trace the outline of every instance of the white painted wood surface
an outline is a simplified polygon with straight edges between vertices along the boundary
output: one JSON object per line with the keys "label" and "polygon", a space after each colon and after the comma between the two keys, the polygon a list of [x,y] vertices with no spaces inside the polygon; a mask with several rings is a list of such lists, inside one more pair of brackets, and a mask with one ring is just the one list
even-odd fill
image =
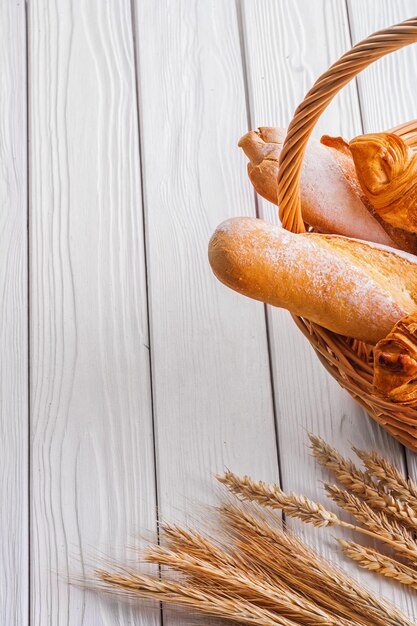
{"label": "white painted wood surface", "polygon": [[29,540],[28,533],[28,362],[27,233],[26,74],[26,37],[24,4],[1,0],[0,6],[0,294],[0,517],[0,624],[26,624],[28,617]]}
{"label": "white painted wood surface", "polygon": [[[152,365],[156,434],[159,509],[163,519],[189,520],[196,516],[196,506],[213,500],[213,474],[226,466],[278,480],[278,472],[264,308],[218,286],[207,264],[207,243],[217,223],[232,215],[254,214],[253,195],[247,180],[244,161],[236,147],[237,138],[247,129],[244,82],[235,3],[222,1],[172,3],[143,0],[137,4],[136,15],[145,213],[147,236]],[[184,618],[168,611],[164,624],[182,624]]]}
{"label": "white painted wood surface", "polygon": [[[193,522],[204,504],[217,500],[212,475],[226,466],[325,500],[319,481],[324,476],[308,455],[306,430],[313,430],[347,453],[351,444],[378,448],[406,470],[404,450],[390,438],[329,378],[287,314],[245,299],[225,289],[211,276],[206,257],[207,241],[216,224],[231,215],[261,215],[276,221],[276,208],[263,201],[256,202],[246,176],[246,161],[235,144],[248,127],[288,124],[292,112],[316,77],[355,42],[374,30],[417,14],[417,0],[312,0],[107,0],[31,0],[25,5],[14,0],[0,0],[0,150],[1,245],[0,283],[2,291],[0,421],[3,445],[0,466],[1,625],[43,626],[158,625],[162,620],[160,611],[129,606],[67,584],[89,574],[99,558],[126,559],[143,534],[156,533],[157,519]],[[352,137],[363,129],[380,129],[416,116],[417,49],[416,45],[371,68],[335,100],[316,130]],[[337,555],[330,533],[303,527],[304,537],[378,592],[384,593],[417,619],[411,594],[359,570]],[[163,623],[174,626],[185,622],[178,614],[164,610]],[[415,456],[407,454],[408,470],[417,476]],[[28,150],[26,144],[26,101],[28,105]],[[27,255],[26,221],[29,217],[29,251]]]}
{"label": "white painted wood surface", "polygon": [[142,528],[155,530],[155,490],[147,312],[134,55],[130,5],[127,0],[66,2],[37,0],[29,4],[30,151],[29,156],[30,176],[31,418],[32,440],[31,465],[31,624],[39,626],[158,624],[159,616],[134,615],[133,609],[119,603],[105,601],[68,584],[75,575],[89,574],[99,555],[126,560],[128,544],[138,546],[137,534]]}

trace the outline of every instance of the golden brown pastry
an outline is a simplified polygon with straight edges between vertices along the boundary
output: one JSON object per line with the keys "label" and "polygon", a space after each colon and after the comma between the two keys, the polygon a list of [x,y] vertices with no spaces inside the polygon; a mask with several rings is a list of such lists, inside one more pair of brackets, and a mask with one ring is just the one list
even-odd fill
{"label": "golden brown pastry", "polygon": [[353,158],[359,182],[364,193],[379,216],[386,222],[396,228],[402,229],[412,233],[417,233],[417,154],[411,150],[401,138],[392,133],[365,134],[355,138],[349,144]]}
{"label": "golden brown pastry", "polygon": [[375,209],[370,200],[363,191],[359,182],[352,154],[348,143],[344,141],[341,137],[332,137],[325,135],[321,137],[321,143],[333,149],[333,157],[339,165],[341,170],[356,196],[361,200],[364,205],[371,214],[379,223],[394,243],[393,242],[392,246],[417,255],[417,237],[415,234],[394,226],[383,219]]}
{"label": "golden brown pastry", "polygon": [[286,309],[321,325],[329,330],[375,344],[387,335],[398,321],[409,314],[417,314],[417,266],[411,255],[391,249],[339,236],[308,233],[295,235],[259,219],[251,218],[234,218],[226,221],[217,228],[209,244],[209,260],[214,273],[220,281],[236,291],[252,298]]}
{"label": "golden brown pastry", "polygon": [[394,401],[413,406],[417,405],[417,316],[413,315],[405,318],[398,322],[388,336],[376,345],[374,353],[374,387]]}

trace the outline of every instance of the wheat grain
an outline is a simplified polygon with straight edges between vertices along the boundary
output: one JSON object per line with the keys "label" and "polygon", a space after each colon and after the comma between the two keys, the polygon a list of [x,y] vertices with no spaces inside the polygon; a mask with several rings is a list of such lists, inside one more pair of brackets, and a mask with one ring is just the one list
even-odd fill
{"label": "wheat grain", "polygon": [[176,525],[164,524],[161,527],[164,543],[168,545],[172,549],[185,552],[191,556],[204,559],[209,557],[211,561],[217,565],[237,566],[243,564],[237,555],[231,555],[219,546],[218,542],[211,541],[200,533],[194,530],[188,530]]}
{"label": "wheat grain", "polygon": [[360,497],[374,510],[383,512],[392,517],[412,530],[417,532],[417,514],[407,503],[400,500],[380,487],[372,479],[369,475],[361,470],[350,460],[342,456],[332,447],[319,437],[309,433],[313,455],[320,464],[333,472],[338,481],[347,489],[354,494]]}
{"label": "wheat grain", "polygon": [[407,586],[417,589],[417,571],[373,549],[363,546],[351,541],[346,541],[342,539],[337,539],[340,545],[344,554],[358,563],[363,568],[385,576]]}
{"label": "wheat grain", "polygon": [[194,530],[186,530],[180,527],[173,525],[163,525],[162,528],[164,543],[174,550],[183,551],[190,556],[202,559],[209,559],[211,563],[221,567],[230,567],[239,568],[244,571],[249,570],[254,574],[269,584],[272,580],[263,569],[254,567],[246,558],[244,554],[233,548],[232,551],[229,543],[227,550],[219,541],[210,540]]}
{"label": "wheat grain", "polygon": [[354,495],[346,491],[341,489],[336,485],[325,484],[326,491],[333,501],[346,511],[352,515],[368,529],[377,538],[394,549],[396,553],[414,563],[417,563],[417,543],[407,529],[403,527],[394,520],[389,520],[385,514],[381,512],[375,512],[364,502]]}
{"label": "wheat grain", "polygon": [[[283,510],[290,517],[301,519],[303,522],[312,524],[317,527],[330,526],[338,526],[356,531],[376,539],[382,539],[381,531],[385,527],[384,542],[406,555],[409,560],[417,560],[417,545],[411,537],[407,530],[398,525],[395,521],[389,522],[384,513],[376,513],[364,502],[352,494],[342,491],[336,485],[329,487],[329,494],[336,502],[340,506],[354,515],[360,522],[364,524],[365,528],[343,521],[320,504],[302,496],[294,494],[287,494],[275,485],[268,485],[262,482],[256,482],[246,476],[242,478],[228,471],[224,476],[218,478],[231,492],[245,500],[252,501],[269,508]],[[392,532],[392,536],[388,533]]]}
{"label": "wheat grain", "polygon": [[287,588],[282,589],[281,585],[274,586],[247,571],[235,566],[228,566],[218,567],[210,561],[212,551],[204,558],[197,558],[181,551],[173,551],[163,547],[156,546],[145,551],[145,560],[172,568],[197,580],[200,587],[210,590],[214,586],[220,585],[224,592],[233,593],[235,596],[291,619],[297,620],[300,624],[331,626],[337,626],[337,621],[313,603]]}
{"label": "wheat grain", "polygon": [[246,554],[250,562],[259,562],[263,570],[267,569],[273,581],[278,577],[300,593],[312,599],[326,610],[339,616],[344,619],[353,620],[368,626],[373,623],[383,626],[388,626],[411,624],[402,614],[370,594],[361,586],[346,576],[291,534],[276,526],[270,524],[261,514],[253,515],[244,507],[228,504],[220,509],[226,527],[231,529],[233,539],[240,551]]}
{"label": "wheat grain", "polygon": [[370,476],[358,468],[351,460],[344,457],[335,449],[321,438],[309,432],[308,434],[311,444],[313,455],[319,464],[333,472],[341,484],[352,491],[359,489],[357,495],[361,495],[360,490],[367,486],[371,487],[375,486]]}
{"label": "wheat grain", "polygon": [[364,463],[369,472],[379,481],[380,485],[385,487],[399,497],[411,507],[417,516],[417,485],[410,479],[406,479],[397,468],[375,451],[368,452],[354,447],[353,450]]}
{"label": "wheat grain", "polygon": [[132,572],[128,573],[120,572],[113,573],[101,570],[97,570],[96,574],[100,580],[108,586],[119,590],[123,589],[130,595],[135,597],[148,598],[190,608],[198,612],[234,621],[261,626],[297,626],[297,622],[256,606],[249,602],[219,593],[208,592],[188,584],[171,581],[163,581],[157,578]]}
{"label": "wheat grain", "polygon": [[[277,485],[270,485],[228,472],[217,478],[235,495],[254,504],[237,506],[229,503],[219,509],[224,528],[217,540],[177,526],[162,525],[162,536],[165,546],[153,546],[145,552],[145,560],[169,568],[177,578],[165,580],[123,569],[114,572],[98,571],[97,576],[109,588],[137,597],[151,598],[188,607],[198,612],[247,624],[295,626],[414,626],[407,618],[393,606],[375,597],[283,528],[282,521],[271,512],[262,513],[257,505],[283,511],[287,515],[319,527],[341,526],[381,540],[395,550],[397,554],[417,564],[417,542],[409,530],[417,531],[417,486],[411,481],[404,479],[395,467],[377,454],[355,450],[367,468],[366,472],[344,457],[320,438],[310,435],[313,454],[320,463],[332,471],[344,489],[334,485],[326,485],[327,492],[336,503],[355,517],[364,527],[345,522],[321,504],[301,495],[286,493]],[[417,571],[383,554],[350,541],[339,540],[344,553],[365,568],[417,589]]]}
{"label": "wheat grain", "polygon": [[185,580],[163,580],[138,574],[132,571],[121,570],[113,574],[101,571],[97,573],[101,581],[113,589],[138,597],[147,597],[188,607],[199,612],[247,624],[292,626],[296,624],[343,626],[413,626],[395,607],[387,605],[367,592],[359,585],[345,576],[295,537],[288,533],[274,520],[271,525],[261,513],[253,515],[240,506],[226,505],[220,509],[222,518],[226,523],[222,541],[214,541],[197,533],[170,526],[164,528],[163,538],[173,545],[173,549],[154,546],[146,555],[147,560],[167,566],[181,573]]}
{"label": "wheat grain", "polygon": [[245,500],[256,502],[260,505],[282,510],[287,516],[297,518],[305,522],[310,523],[317,527],[333,526],[340,522],[336,515],[326,509],[322,505],[307,498],[292,493],[288,494],[284,492],[276,485],[269,485],[261,481],[255,481],[247,476],[240,477],[229,471],[222,475],[216,478],[228,488],[231,492]]}

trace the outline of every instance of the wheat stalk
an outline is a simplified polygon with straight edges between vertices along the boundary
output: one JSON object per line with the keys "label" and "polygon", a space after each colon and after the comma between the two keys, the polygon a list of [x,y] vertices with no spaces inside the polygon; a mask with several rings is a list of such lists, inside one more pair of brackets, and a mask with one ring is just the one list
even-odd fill
{"label": "wheat stalk", "polygon": [[[174,551],[183,551],[189,556],[204,560],[208,560],[213,564],[223,568],[226,567],[239,570],[245,574],[249,575],[253,580],[265,582],[269,586],[277,587],[288,595],[292,594],[291,586],[281,578],[276,576],[276,572],[270,572],[257,562],[250,553],[245,555],[245,550],[240,550],[236,549],[235,541],[228,542],[229,551],[228,552],[217,542],[211,541],[196,531],[185,530],[177,526],[163,525],[163,539]],[[302,598],[302,602],[307,604],[307,609],[309,606],[305,593]],[[298,602],[300,596],[296,595],[295,601]],[[230,545],[234,547],[230,553]],[[345,622],[339,621],[340,626]],[[315,607],[314,602],[311,608]]]}
{"label": "wheat stalk", "polygon": [[274,586],[247,571],[234,566],[228,566],[218,567],[210,561],[210,553],[203,559],[194,557],[182,551],[174,551],[160,546],[156,546],[145,552],[145,560],[170,567],[189,576],[195,577],[201,586],[209,590],[218,585],[224,592],[231,593],[240,598],[291,619],[297,620],[300,624],[331,626],[337,626],[338,622],[327,613],[311,602],[295,593],[288,588],[282,589],[280,585]]}
{"label": "wheat stalk", "polygon": [[417,531],[417,514],[407,503],[400,500],[384,490],[377,484],[372,479],[369,475],[361,470],[350,460],[342,456],[332,447],[319,437],[309,433],[313,454],[319,464],[333,472],[338,481],[347,489],[354,494],[362,498],[372,509],[383,512],[404,524],[412,530]]}
{"label": "wheat stalk", "polygon": [[363,462],[368,471],[379,481],[380,485],[385,487],[399,497],[411,507],[417,516],[417,485],[410,479],[404,478],[399,470],[375,451],[368,452],[354,447],[353,450]]}
{"label": "wheat stalk", "polygon": [[244,568],[246,564],[242,556],[234,552],[231,554],[221,547],[219,543],[210,540],[197,531],[185,529],[176,525],[163,524],[161,527],[164,543],[174,550],[183,551],[189,555],[196,558],[203,559],[209,558],[212,563],[219,566],[240,567]]}
{"label": "wheat stalk", "polygon": [[374,536],[393,548],[395,552],[413,562],[417,564],[417,543],[408,531],[393,520],[389,520],[384,513],[373,511],[366,502],[364,502],[353,494],[341,489],[335,485],[325,484],[326,491],[333,501],[339,506],[352,515],[368,529]]}
{"label": "wheat stalk", "polygon": [[[277,583],[262,568],[256,567],[246,558],[244,553],[240,552],[234,547],[232,553],[229,546],[228,552],[219,542],[211,541],[196,531],[192,530],[186,530],[180,527],[173,525],[163,525],[162,528],[164,543],[173,550],[179,551],[183,551],[190,556],[202,559],[209,559],[210,562],[220,567],[225,567],[239,568],[244,571],[250,570],[255,575],[269,584],[272,582]],[[281,587],[290,590],[283,581],[280,581]]]}
{"label": "wheat stalk", "polygon": [[358,563],[363,568],[385,576],[407,586],[417,589],[417,571],[373,549],[363,546],[351,541],[346,541],[342,539],[337,539],[340,545],[344,554]]}
{"label": "wheat stalk", "polygon": [[158,578],[146,575],[141,575],[133,572],[127,573],[113,573],[102,570],[97,570],[96,574],[100,580],[108,586],[118,590],[123,590],[135,597],[148,598],[190,608],[202,613],[234,621],[261,626],[295,626],[299,623],[252,604],[244,600],[220,593],[208,592],[189,584],[171,581],[163,581]]}
{"label": "wheat stalk", "polygon": [[287,494],[280,489],[277,485],[269,485],[261,481],[255,481],[247,476],[240,477],[228,470],[225,474],[217,476],[217,479],[228,488],[231,492],[245,500],[251,501],[270,508],[282,510],[287,516],[299,519],[305,522],[310,523],[317,527],[321,527],[338,525],[340,521],[336,515],[326,509],[319,503],[313,501],[308,498],[291,493]]}
{"label": "wheat stalk", "polygon": [[184,606],[199,612],[247,624],[294,626],[298,624],[332,626],[413,626],[396,608],[380,601],[319,556],[315,552],[274,522],[270,524],[262,514],[253,515],[243,506],[237,507],[229,504],[219,509],[226,528],[222,541],[214,541],[197,533],[172,526],[164,527],[163,537],[172,548],[153,546],[145,555],[146,560],[166,566],[182,575],[181,580],[165,580],[125,570],[114,572],[97,571],[98,578],[109,588],[136,597],[151,598]]}
{"label": "wheat stalk", "polygon": [[231,529],[233,538],[240,552],[244,552],[250,561],[258,562],[263,570],[267,569],[272,579],[284,579],[287,584],[312,599],[325,609],[349,620],[353,620],[368,626],[373,623],[383,626],[411,624],[402,614],[370,594],[354,581],[350,579],[291,534],[269,523],[260,515],[253,515],[244,507],[228,504],[219,509],[226,525]]}
{"label": "wheat stalk", "polygon": [[[288,517],[298,518],[317,527],[329,526],[337,526],[353,530],[376,539],[381,539],[380,528],[377,523],[378,515],[364,503],[357,498],[359,508],[362,503],[363,509],[369,512],[370,517],[374,519],[375,525],[365,524],[366,528],[343,521],[335,514],[329,511],[322,505],[307,498],[291,493],[287,494],[275,485],[268,485],[260,481],[255,481],[246,476],[240,477],[229,471],[218,478],[230,491],[244,500],[255,502],[263,506],[284,511]],[[384,541],[396,549],[401,549],[408,554],[407,558],[414,560],[417,556],[417,544],[411,540],[411,536],[393,522],[392,526],[396,528],[397,534],[401,536],[400,540],[388,536],[388,531],[386,531]],[[385,520],[387,529],[390,524],[384,515],[380,512],[379,516]],[[365,512],[360,520],[363,524],[366,517]],[[338,487],[334,486],[335,492]],[[356,497],[351,495],[352,500]],[[343,500],[342,495],[339,502]]]}
{"label": "wheat stalk", "polygon": [[[175,578],[166,580],[121,569],[115,572],[98,571],[97,576],[106,587],[136,597],[150,598],[187,607],[201,613],[241,623],[262,626],[413,626],[409,620],[394,607],[375,597],[283,528],[282,521],[271,513],[260,513],[260,506],[283,511],[287,515],[318,527],[340,526],[383,541],[403,557],[417,564],[417,541],[408,529],[417,530],[417,486],[409,480],[404,479],[395,467],[377,454],[354,450],[365,463],[366,473],[320,438],[310,435],[313,453],[319,463],[332,471],[344,489],[334,485],[325,484],[328,495],[341,507],[353,515],[363,526],[346,522],[320,504],[306,497],[292,493],[286,494],[278,485],[270,485],[228,472],[217,478],[234,494],[255,504],[238,506],[228,503],[219,509],[224,528],[217,540],[178,526],[162,525],[163,546],[152,546],[144,554],[145,560],[170,569]],[[417,571],[395,559],[350,541],[339,540],[344,553],[365,568],[417,589]]]}

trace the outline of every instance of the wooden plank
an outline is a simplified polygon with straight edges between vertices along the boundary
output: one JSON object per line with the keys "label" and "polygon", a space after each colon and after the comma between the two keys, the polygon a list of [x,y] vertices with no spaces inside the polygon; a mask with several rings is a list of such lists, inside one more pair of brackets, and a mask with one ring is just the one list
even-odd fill
{"label": "wooden plank", "polygon": [[[151,312],[151,341],[158,464],[159,507],[164,520],[194,521],[204,514],[200,504],[216,501],[213,474],[228,467],[260,477],[278,479],[275,437],[265,323],[263,305],[245,299],[222,286],[212,276],[207,260],[207,247],[210,235],[219,222],[232,215],[254,214],[253,196],[246,179],[244,159],[235,145],[247,126],[240,46],[235,2],[227,1],[173,3],[165,1],[142,0],[136,3],[137,44],[139,63],[141,126]],[[170,612],[165,615],[167,624],[183,624],[183,619]]]}
{"label": "wooden plank", "polygon": [[[358,81],[362,114],[365,132],[377,132],[385,130],[403,122],[417,118],[417,94],[415,88],[417,73],[417,46],[414,44],[387,56],[372,65],[358,76]],[[359,0],[348,0],[348,6],[353,42],[359,41],[376,31],[408,19],[417,15],[417,0],[398,0],[394,3],[387,0],[367,0],[366,4]]]}
{"label": "wooden plank", "polygon": [[[382,59],[370,67],[357,78],[360,92],[360,100],[365,132],[379,132],[405,121],[417,118],[417,94],[414,87],[417,76],[417,45],[414,44]],[[360,41],[376,30],[382,29],[417,15],[417,0],[400,0],[394,3],[386,0],[369,0],[366,4],[357,0],[349,0],[348,6],[353,42]],[[417,481],[417,455],[407,450],[406,455],[408,472]],[[410,603],[415,619],[417,616],[417,609],[410,599]]]}
{"label": "wooden plank", "polygon": [[31,624],[41,626],[159,624],[159,612],[138,615],[131,607],[95,596],[67,583],[92,574],[103,555],[126,562],[126,545],[139,546],[139,539],[133,534],[148,528],[155,531],[155,494],[148,333],[137,114],[131,11],[129,0],[89,1],[35,0],[29,4],[30,42],[30,141],[31,327],[32,527],[31,561],[32,565]]}
{"label": "wooden plank", "polygon": [[0,618],[1,624],[28,624],[28,578],[29,572],[28,549],[28,347],[27,321],[28,311],[27,286],[27,175],[26,152],[26,32],[24,3],[19,4],[3,1],[0,5],[0,205],[1,209],[0,232],[0,283],[1,301],[0,324],[0,431],[1,435],[0,472]]}
{"label": "wooden plank", "polygon": [[[313,431],[349,456],[351,444],[366,448],[374,446],[400,465],[403,461],[402,448],[383,432],[335,382],[322,368],[310,347],[291,321],[287,313],[271,308],[268,313],[272,343],[272,358],[276,398],[281,474],[284,488],[306,494],[327,504],[333,510],[338,510],[325,499],[320,481],[329,475],[315,465],[308,452],[306,431]],[[345,4],[341,1],[334,2],[299,0],[269,1],[254,3],[249,0],[243,3],[243,31],[246,48],[249,100],[251,104],[251,123],[253,127],[265,125],[287,125],[291,119],[292,113],[316,78],[350,47],[349,29]],[[346,560],[338,553],[330,535],[309,527],[296,525],[305,538],[323,553],[337,560],[343,568],[362,580],[377,592],[395,600],[398,605],[410,609],[405,593],[376,576],[368,575]],[[327,132],[349,137],[362,131],[356,89],[354,83],[340,94],[319,122],[315,135]],[[271,220],[277,220],[275,207],[262,201],[260,205],[262,215]]]}

